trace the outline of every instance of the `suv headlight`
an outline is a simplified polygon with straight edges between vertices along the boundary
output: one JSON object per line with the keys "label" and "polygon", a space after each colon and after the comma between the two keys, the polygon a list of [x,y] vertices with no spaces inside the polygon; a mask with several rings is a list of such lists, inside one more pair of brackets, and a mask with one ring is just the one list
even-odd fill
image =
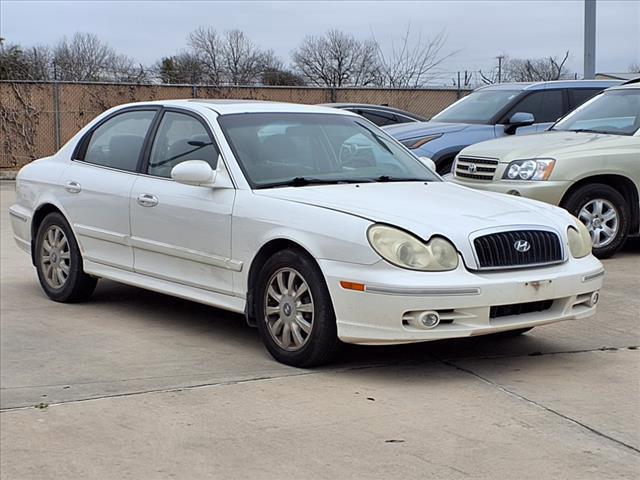
{"label": "suv headlight", "polygon": [[552,171],[555,164],[555,159],[529,159],[512,161],[504,172],[503,179],[514,180],[522,180],[543,181],[548,179]]}
{"label": "suv headlight", "polygon": [[411,150],[416,149],[420,147],[430,141],[441,137],[444,133],[439,133],[437,134],[433,134],[425,136],[401,141],[401,143]]}
{"label": "suv headlight", "polygon": [[442,237],[433,237],[429,242],[425,243],[412,235],[394,227],[376,224],[370,227],[367,232],[368,239],[373,249],[385,260],[397,266],[407,269],[425,271],[446,271],[455,269],[458,265],[458,255],[454,246],[447,240]]}
{"label": "suv headlight", "polygon": [[590,254],[592,250],[592,240],[588,230],[584,224],[581,221],[574,217],[576,226],[570,226],[567,231],[569,248],[573,257],[578,258],[584,257]]}

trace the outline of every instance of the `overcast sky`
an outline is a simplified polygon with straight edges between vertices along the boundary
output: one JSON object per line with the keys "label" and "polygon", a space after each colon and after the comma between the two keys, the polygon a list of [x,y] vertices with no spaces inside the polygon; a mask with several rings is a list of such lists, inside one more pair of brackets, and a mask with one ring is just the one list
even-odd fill
{"label": "overcast sky", "polygon": [[[52,43],[64,35],[71,35],[76,31],[93,32],[120,52],[147,64],[185,48],[185,35],[200,25],[212,26],[220,31],[236,28],[244,30],[254,41],[264,48],[272,49],[285,60],[299,41],[307,34],[319,35],[332,27],[348,31],[361,39],[373,35],[383,44],[398,41],[410,21],[415,34],[420,30],[423,36],[431,36],[444,29],[448,36],[445,51],[460,51],[442,66],[447,71],[488,69],[497,54],[505,53],[513,57],[536,57],[562,54],[570,49],[569,69],[582,74],[584,0],[440,1],[393,2],[389,1],[264,1],[260,2],[164,1],[30,1],[2,0],[0,5],[0,29],[7,42],[27,45]],[[626,71],[631,63],[640,63],[640,0],[597,0],[597,38],[596,71]]]}

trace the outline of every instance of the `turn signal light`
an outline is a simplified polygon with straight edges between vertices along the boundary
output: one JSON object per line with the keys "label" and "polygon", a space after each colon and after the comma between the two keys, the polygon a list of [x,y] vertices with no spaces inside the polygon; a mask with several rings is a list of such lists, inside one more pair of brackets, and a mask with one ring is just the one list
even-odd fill
{"label": "turn signal light", "polygon": [[366,288],[364,284],[353,282],[344,281],[340,281],[340,284],[342,288],[349,290],[361,291],[365,291]]}

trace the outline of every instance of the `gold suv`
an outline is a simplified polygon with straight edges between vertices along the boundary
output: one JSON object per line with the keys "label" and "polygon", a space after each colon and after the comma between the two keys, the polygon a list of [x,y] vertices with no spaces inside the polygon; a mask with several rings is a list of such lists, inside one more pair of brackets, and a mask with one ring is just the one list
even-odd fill
{"label": "gold suv", "polygon": [[628,236],[640,234],[640,78],[623,85],[611,88],[598,95],[560,120],[545,133],[497,139],[476,144],[462,150],[455,160],[453,182],[472,188],[523,196],[561,206],[577,217],[587,226],[593,242],[593,253],[600,258],[611,256],[621,247]]}

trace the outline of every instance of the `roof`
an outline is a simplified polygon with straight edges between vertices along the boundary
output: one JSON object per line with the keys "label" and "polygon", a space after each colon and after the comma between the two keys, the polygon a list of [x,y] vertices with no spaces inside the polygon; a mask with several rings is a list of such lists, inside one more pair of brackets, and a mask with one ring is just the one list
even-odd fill
{"label": "roof", "polygon": [[605,79],[626,80],[632,80],[636,78],[640,77],[640,72],[612,72],[608,73],[596,73],[595,77],[598,79]]}
{"label": "roof", "polygon": [[376,109],[395,113],[409,117],[418,120],[424,120],[424,117],[411,112],[405,111],[404,110],[386,105],[375,104],[357,103],[353,103],[340,102],[336,103],[326,103],[318,104],[318,106],[323,106],[341,109],[356,109],[360,108],[365,109]]}
{"label": "roof", "polygon": [[481,87],[477,90],[543,90],[549,88],[608,88],[620,84],[620,80],[555,80],[557,81],[537,82],[518,82],[494,84]]}
{"label": "roof", "polygon": [[280,102],[272,102],[256,100],[238,99],[177,99],[173,100],[163,100],[148,102],[142,102],[131,105],[157,105],[183,107],[191,105],[196,105],[207,108],[221,115],[237,113],[276,113],[280,112],[293,113],[321,113],[351,115],[356,115],[347,111],[321,106]]}
{"label": "roof", "polygon": [[607,89],[608,90],[617,90],[636,89],[640,89],[640,78],[638,78],[620,85]]}

